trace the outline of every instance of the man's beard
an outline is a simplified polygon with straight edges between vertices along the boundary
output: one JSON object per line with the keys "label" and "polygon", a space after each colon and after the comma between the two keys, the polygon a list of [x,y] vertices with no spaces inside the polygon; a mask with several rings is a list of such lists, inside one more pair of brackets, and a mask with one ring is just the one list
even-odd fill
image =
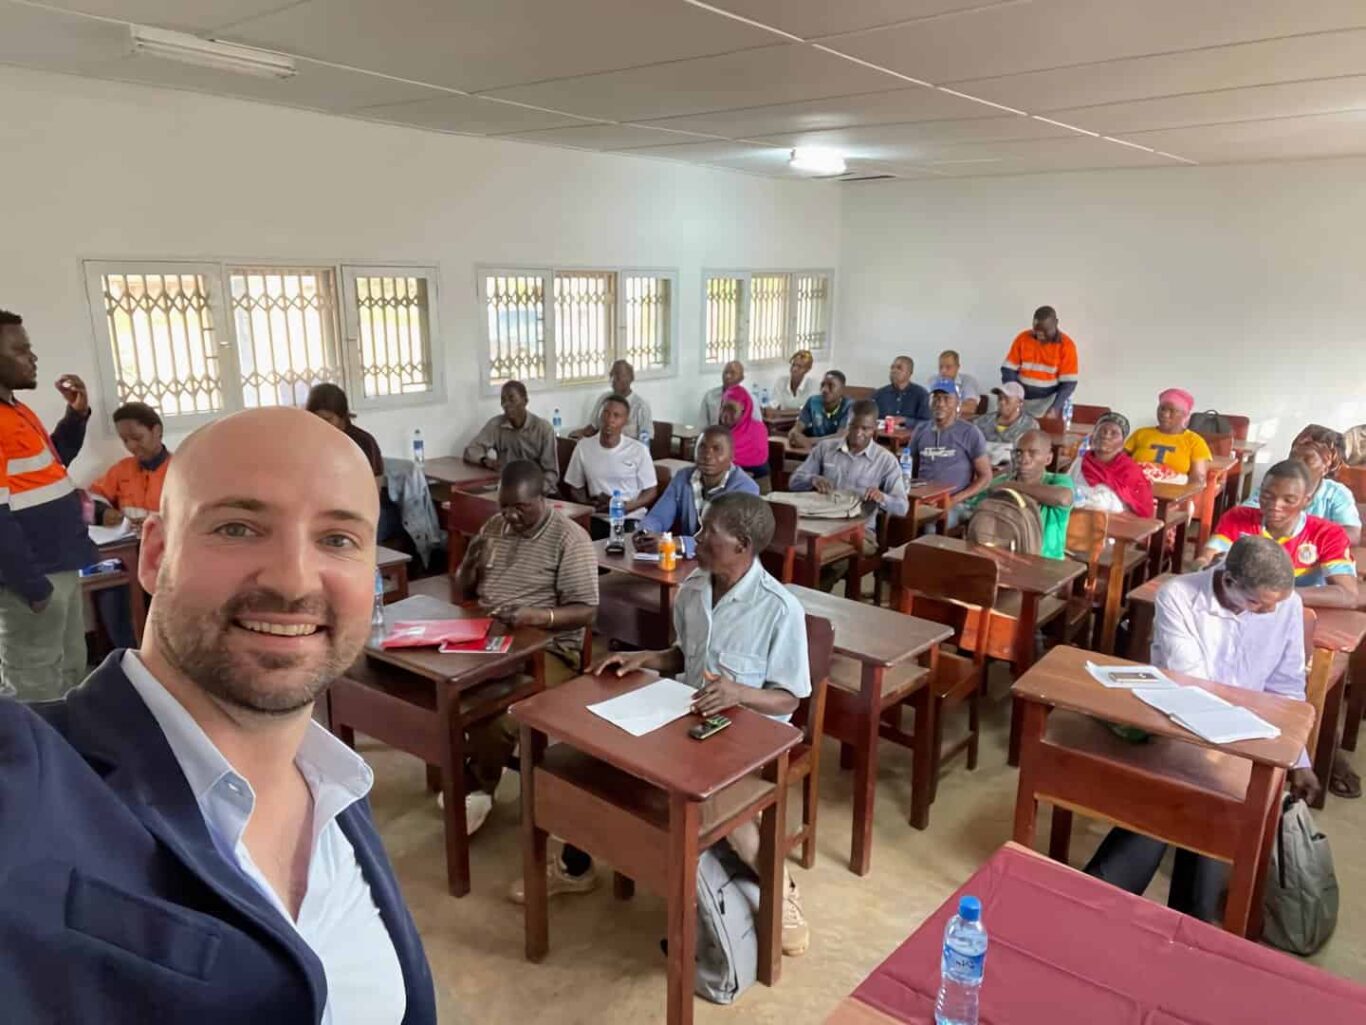
{"label": "man's beard", "polygon": [[[217,610],[204,613],[176,600],[176,587],[165,568],[158,578],[152,624],[159,647],[174,667],[208,694],[227,704],[256,713],[284,716],[306,707],[354,662],[363,646],[366,634],[362,632],[353,638],[338,634],[337,618],[331,604],[320,594],[291,602],[274,591],[258,589],[237,593]],[[233,622],[252,613],[309,615],[323,623],[327,650],[322,656],[232,652],[229,648],[229,632],[240,629]]]}

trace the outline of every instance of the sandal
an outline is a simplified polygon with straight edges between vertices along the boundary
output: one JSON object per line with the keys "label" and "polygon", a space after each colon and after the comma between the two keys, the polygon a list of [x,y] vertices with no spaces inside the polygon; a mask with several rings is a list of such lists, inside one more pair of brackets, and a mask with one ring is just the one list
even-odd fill
{"label": "sandal", "polygon": [[1356,799],[1362,797],[1362,787],[1361,778],[1339,752],[1335,758],[1329,781],[1329,790],[1333,795],[1346,799]]}

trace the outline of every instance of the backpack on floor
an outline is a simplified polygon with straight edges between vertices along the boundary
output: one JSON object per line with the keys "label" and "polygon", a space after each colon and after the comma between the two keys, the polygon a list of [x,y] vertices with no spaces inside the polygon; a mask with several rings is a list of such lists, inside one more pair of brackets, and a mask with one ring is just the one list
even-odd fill
{"label": "backpack on floor", "polygon": [[1034,499],[1006,486],[994,489],[978,504],[967,525],[966,536],[969,541],[1022,554],[1039,555],[1042,549],[1042,524],[1039,504]]}
{"label": "backpack on floor", "polygon": [[725,840],[700,853],[698,862],[696,903],[698,919],[694,984],[696,994],[713,1003],[730,1004],[756,981],[758,957],[756,911],[759,904],[759,885],[753,874]]}
{"label": "backpack on floor", "polygon": [[1330,849],[1325,835],[1317,831],[1305,802],[1287,796],[1284,801],[1275,841],[1272,847],[1264,898],[1264,940],[1280,949],[1301,955],[1313,955],[1331,936],[1338,920],[1339,890]]}
{"label": "backpack on floor", "polygon": [[1233,431],[1231,423],[1227,417],[1214,410],[1208,410],[1201,412],[1195,412],[1190,417],[1186,428],[1202,436],[1213,435],[1231,435]]}

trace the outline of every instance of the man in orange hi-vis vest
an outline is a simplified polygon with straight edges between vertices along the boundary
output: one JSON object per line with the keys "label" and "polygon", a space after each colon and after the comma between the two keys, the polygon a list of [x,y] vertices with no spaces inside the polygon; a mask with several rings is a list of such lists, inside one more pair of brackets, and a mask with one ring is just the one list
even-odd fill
{"label": "man in orange hi-vis vest", "polygon": [[1061,417],[1064,404],[1075,391],[1078,380],[1078,362],[1076,346],[1071,338],[1059,330],[1057,313],[1051,306],[1042,306],[1035,311],[1032,330],[1021,332],[1014,340],[1001,368],[1002,383],[1017,381],[1024,387],[1026,410],[1036,418],[1054,412]]}
{"label": "man in orange hi-vis vest", "polygon": [[85,525],[80,496],[65,471],[82,447],[90,411],[85,384],[73,374],[59,376],[56,386],[68,404],[66,413],[50,436],[34,412],[15,398],[15,391],[35,389],[37,382],[37,360],[21,317],[0,309],[0,693],[27,701],[58,699],[85,676],[86,660],[82,598],[78,570],[97,559]]}

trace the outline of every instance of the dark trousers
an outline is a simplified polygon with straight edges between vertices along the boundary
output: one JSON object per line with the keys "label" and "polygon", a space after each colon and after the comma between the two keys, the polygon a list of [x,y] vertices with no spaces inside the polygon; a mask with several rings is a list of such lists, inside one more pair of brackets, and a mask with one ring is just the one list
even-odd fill
{"label": "dark trousers", "polygon": [[[1155,876],[1168,845],[1160,841],[1119,828],[1113,828],[1104,840],[1083,871],[1131,893],[1141,895]],[[1229,869],[1224,863],[1177,847],[1167,906],[1177,911],[1217,925],[1223,920],[1222,906],[1228,883]]]}

